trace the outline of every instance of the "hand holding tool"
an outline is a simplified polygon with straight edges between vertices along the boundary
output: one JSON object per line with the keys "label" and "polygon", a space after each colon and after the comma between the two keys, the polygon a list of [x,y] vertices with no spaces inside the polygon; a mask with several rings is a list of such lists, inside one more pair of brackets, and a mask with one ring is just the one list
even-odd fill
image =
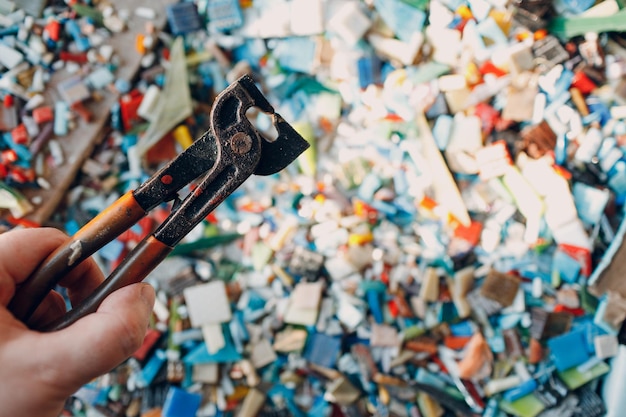
{"label": "hand holding tool", "polygon": [[[309,145],[273,108],[248,76],[244,76],[228,87],[216,98],[211,113],[211,126],[205,134],[136,189],[127,193],[89,222],[66,243],[50,255],[24,284],[19,287],[9,306],[16,318],[26,323],[43,299],[70,270],[133,225],[159,204],[176,199],[178,191],[204,174],[193,190],[154,232],[141,241],[101,285],[88,297],[59,320],[42,330],[54,330],[66,327],[85,315],[93,312],[110,293],[124,286],[141,281],[160,263],[185,236],[251,175],[270,175],[278,172],[295,160]],[[277,139],[269,142],[253,127],[245,112],[252,107],[256,107],[271,116],[278,135]]]}

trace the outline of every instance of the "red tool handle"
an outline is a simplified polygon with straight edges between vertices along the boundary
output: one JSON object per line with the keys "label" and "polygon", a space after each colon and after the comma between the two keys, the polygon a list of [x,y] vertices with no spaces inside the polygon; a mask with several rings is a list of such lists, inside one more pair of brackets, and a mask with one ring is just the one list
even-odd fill
{"label": "red tool handle", "polygon": [[95,312],[99,306],[109,294],[118,289],[134,283],[140,282],[161,262],[166,258],[173,248],[161,242],[153,236],[149,236],[140,242],[106,280],[88,297],[58,320],[39,330],[48,331],[58,330],[66,327],[88,314]]}
{"label": "red tool handle", "polygon": [[63,245],[56,249],[18,289],[8,308],[16,318],[26,323],[37,307],[47,295],[69,271],[137,222],[146,215],[146,211],[137,203],[132,192],[128,192],[84,226],[70,239]]}

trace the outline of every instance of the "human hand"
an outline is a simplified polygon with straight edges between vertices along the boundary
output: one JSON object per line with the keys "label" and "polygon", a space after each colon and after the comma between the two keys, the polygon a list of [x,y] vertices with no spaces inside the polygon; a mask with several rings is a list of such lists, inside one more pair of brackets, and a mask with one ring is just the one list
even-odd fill
{"label": "human hand", "polygon": [[[67,397],[92,379],[110,370],[130,356],[141,345],[147,328],[155,297],[153,287],[144,283],[135,284],[119,289],[106,298],[96,312],[57,332],[43,333],[29,330],[24,324],[13,317],[6,307],[15,293],[17,285],[24,281],[49,254],[69,238],[61,232],[51,228],[14,230],[0,235],[0,379],[2,383],[0,390],[0,417],[57,417]],[[89,259],[81,264],[60,281],[60,285],[67,288],[73,306],[90,294],[105,279],[93,260]],[[65,304],[61,295],[51,291],[33,315],[33,321],[40,325],[47,324],[65,313]]]}

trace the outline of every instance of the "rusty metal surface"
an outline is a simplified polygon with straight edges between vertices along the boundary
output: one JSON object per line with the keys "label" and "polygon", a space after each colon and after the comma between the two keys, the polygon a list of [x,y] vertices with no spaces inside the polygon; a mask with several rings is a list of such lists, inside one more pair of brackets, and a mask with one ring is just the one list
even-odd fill
{"label": "rusty metal surface", "polygon": [[[201,174],[206,173],[192,194],[187,196],[175,213],[170,216],[155,233],[158,239],[170,246],[174,246],[252,174],[269,175],[278,172],[289,164],[309,146],[307,142],[277,114],[257,88],[250,77],[244,76],[232,84],[217,97],[211,112],[211,125],[208,131],[185,151],[138,188],[134,194],[137,202],[148,211],[161,202],[170,200],[181,187],[197,178]],[[269,142],[262,138],[246,117],[246,111],[253,106],[272,116],[278,135],[275,141]]]}
{"label": "rusty metal surface", "polygon": [[[226,88],[216,99],[211,114],[210,130],[135,190],[126,194],[97,216],[50,256],[18,290],[9,307],[15,316],[26,323],[49,291],[53,289],[64,275],[142,218],[146,213],[160,204],[173,199],[184,186],[193,182],[202,174],[206,174],[196,185],[192,191],[153,234],[148,236],[135,247],[116,270],[85,300],[48,330],[53,330],[69,325],[84,315],[94,311],[109,293],[123,286],[142,281],[185,236],[259,168],[259,173],[265,175],[276,173],[294,161],[310,145],[278,115],[256,87],[250,76],[244,76]],[[246,116],[246,111],[255,106],[272,117],[278,136],[272,143],[263,138]]]}

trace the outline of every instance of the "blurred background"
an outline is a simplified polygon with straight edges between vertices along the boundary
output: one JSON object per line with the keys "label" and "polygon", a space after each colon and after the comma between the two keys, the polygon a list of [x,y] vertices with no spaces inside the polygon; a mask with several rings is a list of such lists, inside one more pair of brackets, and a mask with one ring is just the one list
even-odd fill
{"label": "blurred background", "polygon": [[[193,230],[146,280],[157,289],[158,299],[144,346],[124,364],[79,390],[68,402],[63,416],[449,416],[621,416],[624,356],[622,324],[626,316],[626,287],[622,283],[623,204],[626,193],[626,14],[617,1],[396,0],[4,1],[0,1],[1,127],[0,201],[2,228],[54,226],[71,235],[114,201],[143,182],[210,128],[210,110],[217,95],[244,74],[249,74],[277,112],[309,142],[310,148],[283,171],[266,177],[253,176]],[[93,256],[107,274],[169,215],[174,203],[168,201]],[[245,115],[269,142],[277,136],[269,116],[253,108]],[[179,192],[182,199],[194,184]]]}

